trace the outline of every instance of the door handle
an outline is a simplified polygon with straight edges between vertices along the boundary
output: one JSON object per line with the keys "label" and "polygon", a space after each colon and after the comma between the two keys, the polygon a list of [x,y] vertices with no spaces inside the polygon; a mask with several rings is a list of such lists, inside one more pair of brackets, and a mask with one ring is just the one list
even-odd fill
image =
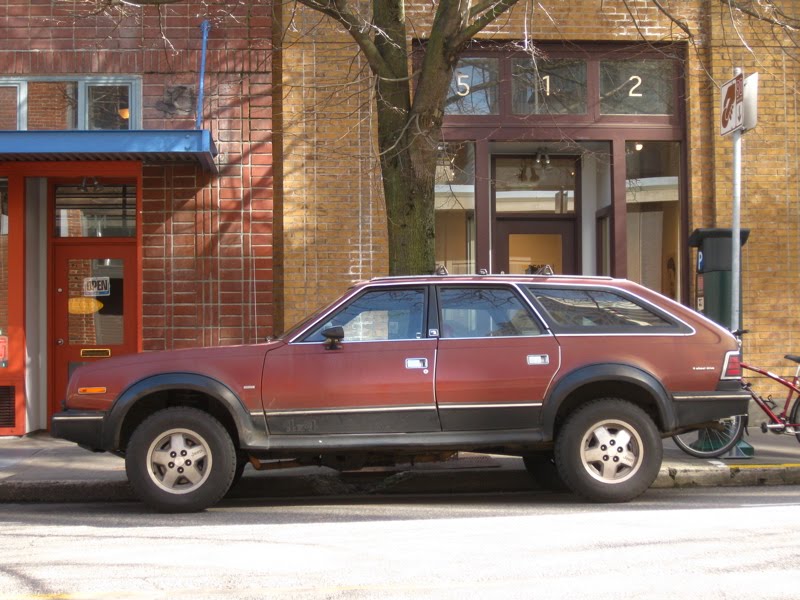
{"label": "door handle", "polygon": [[527,364],[530,366],[534,366],[549,365],[550,360],[549,355],[545,354],[539,354],[537,355],[527,355]]}
{"label": "door handle", "polygon": [[428,358],[406,358],[405,361],[405,369],[428,369]]}

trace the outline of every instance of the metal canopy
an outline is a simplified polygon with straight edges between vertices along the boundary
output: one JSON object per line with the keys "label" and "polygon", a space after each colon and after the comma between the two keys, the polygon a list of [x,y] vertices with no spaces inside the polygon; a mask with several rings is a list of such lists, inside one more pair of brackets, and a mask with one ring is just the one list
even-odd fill
{"label": "metal canopy", "polygon": [[206,171],[218,172],[214,161],[217,151],[209,130],[155,130],[93,131],[80,130],[76,131],[0,131],[0,161],[65,161],[88,160],[139,160],[147,164],[180,163],[196,163]]}

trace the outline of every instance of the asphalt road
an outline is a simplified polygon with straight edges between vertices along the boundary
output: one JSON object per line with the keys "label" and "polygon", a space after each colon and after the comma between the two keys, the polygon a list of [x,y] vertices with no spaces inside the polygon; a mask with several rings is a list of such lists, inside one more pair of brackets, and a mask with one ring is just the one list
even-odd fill
{"label": "asphalt road", "polygon": [[408,598],[462,599],[467,598],[587,598],[596,599],[657,598],[797,598],[800,565],[800,488],[795,486],[650,490],[638,501],[623,505],[588,505],[569,495],[539,493],[371,498],[251,500],[227,501],[201,515],[157,515],[134,503],[53,504],[0,504],[0,598],[82,599],[131,598],[267,598],[271,599]]}

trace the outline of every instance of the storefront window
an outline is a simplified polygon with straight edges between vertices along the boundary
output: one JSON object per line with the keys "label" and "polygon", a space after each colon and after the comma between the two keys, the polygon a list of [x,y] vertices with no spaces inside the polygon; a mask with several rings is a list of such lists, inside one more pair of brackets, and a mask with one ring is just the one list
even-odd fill
{"label": "storefront window", "polygon": [[[0,182],[0,338],[8,335],[9,317],[9,305],[8,301],[9,285],[9,217],[8,184],[7,179],[2,178]],[[0,368],[6,367],[5,355],[7,350],[4,342],[0,350]]]}
{"label": "storefront window", "polygon": [[513,79],[512,83],[513,105],[513,113],[518,115],[533,114],[586,114],[586,89],[587,75],[586,62],[582,60],[566,59],[545,60],[513,59],[512,64]]}
{"label": "storefront window", "polygon": [[442,144],[436,171],[435,202],[435,230],[436,264],[445,266],[450,274],[469,274],[475,272],[475,169],[474,144],[470,142]]}
{"label": "storefront window", "polygon": [[626,142],[627,171],[626,184],[628,277],[633,280],[678,300],[681,286],[680,277],[680,144],[676,142],[649,142]]}
{"label": "storefront window", "polygon": [[94,177],[84,177],[80,185],[60,185],[56,187],[55,237],[133,237],[136,233],[136,189],[134,185],[104,185],[101,179]]}
{"label": "storefront window", "polygon": [[495,212],[502,213],[571,214],[575,212],[575,187],[576,157],[552,156],[544,152],[540,152],[533,155],[507,156],[498,156],[495,160]]}
{"label": "storefront window", "polygon": [[600,62],[600,101],[601,113],[605,115],[671,115],[674,111],[674,102],[675,62],[661,59],[650,59],[648,60],[613,60]]}
{"label": "storefront window", "polygon": [[460,59],[454,73],[445,107],[445,115],[499,115],[499,58],[472,57]]}

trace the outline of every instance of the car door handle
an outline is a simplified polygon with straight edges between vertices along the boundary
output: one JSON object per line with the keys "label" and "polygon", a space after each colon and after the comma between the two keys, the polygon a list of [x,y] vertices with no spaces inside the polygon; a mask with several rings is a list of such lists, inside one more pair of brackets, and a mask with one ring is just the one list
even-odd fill
{"label": "car door handle", "polygon": [[428,358],[406,358],[405,361],[405,369],[428,369]]}
{"label": "car door handle", "polygon": [[532,366],[549,365],[550,360],[549,355],[545,354],[540,354],[536,355],[527,355],[527,365]]}

